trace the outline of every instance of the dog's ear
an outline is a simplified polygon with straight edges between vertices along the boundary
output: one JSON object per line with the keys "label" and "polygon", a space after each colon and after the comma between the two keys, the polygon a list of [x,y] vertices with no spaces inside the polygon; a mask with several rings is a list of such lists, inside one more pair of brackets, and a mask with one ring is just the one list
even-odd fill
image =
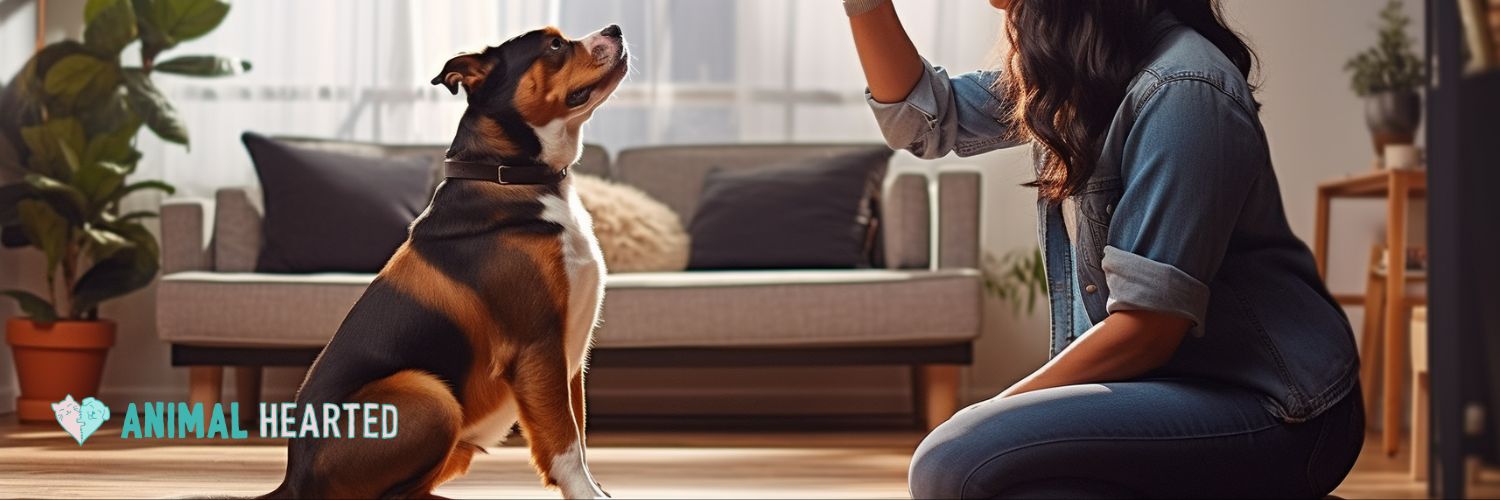
{"label": "dog's ear", "polygon": [[444,85],[452,94],[457,95],[460,84],[468,94],[481,85],[495,64],[482,54],[465,53],[456,56],[448,60],[441,72],[430,83],[434,85]]}

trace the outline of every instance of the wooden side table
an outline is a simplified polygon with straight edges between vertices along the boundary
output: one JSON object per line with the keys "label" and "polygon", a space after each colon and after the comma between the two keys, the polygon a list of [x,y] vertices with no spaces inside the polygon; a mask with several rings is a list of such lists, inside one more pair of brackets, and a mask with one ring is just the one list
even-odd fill
{"label": "wooden side table", "polygon": [[[1396,455],[1400,442],[1400,420],[1402,413],[1402,379],[1405,375],[1407,359],[1391,354],[1402,352],[1408,341],[1405,314],[1408,308],[1398,306],[1405,303],[1407,230],[1406,226],[1408,201],[1413,198],[1425,198],[1427,189],[1425,169],[1408,170],[1378,170],[1321,183],[1317,189],[1316,224],[1314,253],[1319,274],[1326,282],[1327,274],[1331,200],[1335,198],[1387,198],[1387,269],[1384,332],[1383,403],[1383,448],[1387,455]],[[1363,304],[1363,296],[1335,294],[1340,304]]]}

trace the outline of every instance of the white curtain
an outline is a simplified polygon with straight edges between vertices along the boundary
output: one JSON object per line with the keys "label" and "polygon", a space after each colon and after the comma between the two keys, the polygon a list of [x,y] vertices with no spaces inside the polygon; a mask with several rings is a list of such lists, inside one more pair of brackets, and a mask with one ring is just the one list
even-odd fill
{"label": "white curtain", "polygon": [[[617,22],[630,43],[635,69],[614,100],[596,114],[584,137],[613,151],[633,146],[690,143],[875,141],[880,136],[863,101],[863,80],[839,0],[320,0],[261,0],[236,2],[222,27],[207,37],[184,44],[178,51],[235,55],[254,62],[251,73],[214,81],[161,75],[157,80],[182,114],[193,139],[191,151],[144,136],[142,175],[162,177],[179,186],[182,195],[204,197],[223,186],[255,185],[255,175],[238,137],[243,131],[390,143],[447,143],[463,110],[463,100],[427,83],[451,54],[492,45],[535,27],[553,23],[574,37]],[[897,2],[907,28],[921,50],[932,62],[966,70],[991,63],[1002,17],[983,1],[912,0]]]}

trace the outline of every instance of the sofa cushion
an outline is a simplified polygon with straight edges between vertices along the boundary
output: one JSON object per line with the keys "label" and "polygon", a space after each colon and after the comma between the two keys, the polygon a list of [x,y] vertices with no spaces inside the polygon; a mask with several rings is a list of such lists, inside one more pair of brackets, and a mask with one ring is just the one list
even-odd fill
{"label": "sofa cushion", "polygon": [[858,270],[734,271],[667,273],[637,273],[609,276],[601,329],[596,335],[596,345],[603,347],[771,347],[891,344],[940,344],[972,340],[978,334],[982,293],[979,274],[972,270],[915,271],[862,269]]}
{"label": "sofa cushion", "polygon": [[855,143],[851,144],[747,144],[725,145],[680,145],[633,148],[621,151],[613,164],[614,179],[637,187],[673,209],[686,225],[692,220],[697,209],[704,179],[711,170],[734,171],[761,168],[792,160],[826,158],[877,148],[889,149],[881,143]]}
{"label": "sofa cushion", "polygon": [[193,271],[163,275],[156,289],[156,332],[162,340],[186,344],[258,347],[319,347],[328,342],[375,275],[334,273],[310,274],[222,273]]}
{"label": "sofa cushion", "polygon": [[891,149],[873,147],[866,150],[847,153],[827,158],[795,160],[757,169],[710,171],[703,184],[703,193],[689,229],[692,239],[689,269],[796,269],[878,267],[879,198]]}
{"label": "sofa cushion", "polygon": [[[596,334],[596,345],[607,348],[656,347],[742,347],[940,344],[973,340],[979,329],[981,286],[977,271],[828,270],[824,271],[739,271],[618,274],[609,276],[601,329]],[[180,272],[164,276],[158,288],[158,334],[163,340],[182,344],[263,347],[317,347],[326,343],[375,275],[357,274],[276,275],[251,273]]]}
{"label": "sofa cushion", "polygon": [[256,266],[256,271],[282,273],[342,272],[377,272],[405,238],[407,226],[426,205],[431,196],[430,179],[433,159],[425,156],[391,158],[353,155],[285,143],[252,133],[244,133],[243,141],[254,162],[264,195],[263,245]]}

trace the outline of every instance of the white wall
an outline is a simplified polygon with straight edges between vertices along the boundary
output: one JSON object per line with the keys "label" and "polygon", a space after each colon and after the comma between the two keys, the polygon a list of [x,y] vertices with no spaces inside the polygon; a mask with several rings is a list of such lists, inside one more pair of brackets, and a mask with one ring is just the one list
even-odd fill
{"label": "white wall", "polygon": [[[0,78],[5,78],[7,85],[11,76],[21,69],[35,48],[35,3],[23,0],[0,0]],[[11,366],[9,345],[0,345],[0,413],[13,411],[16,392],[14,371]],[[0,290],[14,288],[21,284],[22,274],[23,252],[12,251],[0,249]],[[12,317],[17,309],[12,300],[0,300],[0,318]],[[16,181],[0,171],[0,184],[7,184]]]}
{"label": "white wall", "polygon": [[[1263,61],[1262,114],[1291,224],[1300,237],[1312,241],[1314,188],[1318,181],[1369,169],[1373,158],[1363,123],[1361,102],[1348,90],[1343,61],[1375,40],[1372,24],[1383,2],[1368,0],[1279,1],[1231,0],[1225,2],[1232,22],[1252,41]],[[817,412],[904,411],[907,401],[904,369],[876,368],[744,370],[597,370],[591,379],[591,394],[598,409],[624,411],[695,411],[709,408],[745,412],[784,412],[800,406]],[[154,338],[154,293],[149,289],[105,306],[103,313],[121,323],[120,338],[107,366],[103,391],[109,399],[185,398],[185,370],[169,368],[166,348]],[[1035,314],[1016,316],[1009,307],[990,297],[985,302],[984,334],[976,345],[976,364],[966,372],[966,394],[970,401],[990,397],[1044,362],[1048,343],[1044,304]],[[943,161],[970,165],[986,170],[983,249],[999,254],[1035,245],[1034,193],[1018,186],[1029,178],[1028,154],[1022,148],[969,159]],[[1332,288],[1345,292],[1362,290],[1361,269],[1370,245],[1382,239],[1383,208],[1374,202],[1348,202],[1334,207]],[[961,47],[932,47],[945,42],[917,37],[923,52],[939,51],[949,58],[933,62],[963,69],[987,64],[996,18],[978,1],[963,3],[965,21],[957,26],[976,40]],[[25,60],[14,47],[30,47],[28,14],[17,14],[0,26],[0,72],[8,77]],[[40,282],[35,251],[0,251],[0,287]],[[299,369],[275,369],[268,377],[267,398],[287,398],[300,378]],[[0,352],[0,412],[13,405],[13,377],[8,353]],[[829,44],[848,44],[846,28],[833,20],[827,27]],[[1412,33],[1420,41],[1421,3],[1406,6],[1418,26]],[[932,168],[909,158],[898,161],[901,168]],[[1415,212],[1411,219],[1420,238],[1422,212]],[[74,18],[78,15],[54,12],[51,19]],[[0,314],[8,315],[12,305],[0,302]],[[907,22],[945,25],[937,20],[911,20]],[[74,2],[52,1],[53,10]],[[785,405],[765,404],[768,400],[783,401]]]}

